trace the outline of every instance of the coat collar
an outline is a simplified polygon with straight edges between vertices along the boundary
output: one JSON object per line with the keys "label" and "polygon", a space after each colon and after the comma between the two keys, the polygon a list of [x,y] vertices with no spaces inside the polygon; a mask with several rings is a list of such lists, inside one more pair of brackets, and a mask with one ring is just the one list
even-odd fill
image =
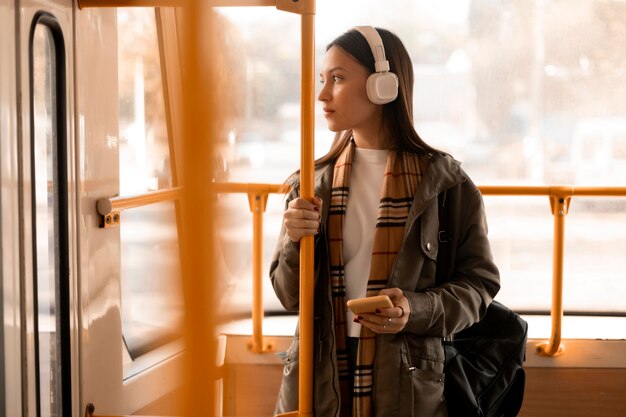
{"label": "coat collar", "polygon": [[415,194],[411,209],[407,218],[407,226],[411,224],[414,219],[422,214],[426,207],[428,207],[439,194],[467,180],[467,176],[461,168],[460,163],[449,156],[447,155],[431,158],[429,168],[423,175]]}
{"label": "coat collar", "polygon": [[[412,206],[407,219],[407,226],[411,224],[414,219],[422,214],[426,207],[430,205],[437,195],[467,180],[468,178],[460,166],[460,163],[447,154],[442,156],[436,156],[431,158],[427,171],[423,174],[422,179],[416,191]],[[334,170],[334,165],[331,161],[326,164],[316,167],[314,175],[315,180],[315,194],[323,200],[322,221],[322,225],[326,224],[327,219],[330,207],[330,195]],[[291,187],[299,188],[299,177],[295,177]]]}

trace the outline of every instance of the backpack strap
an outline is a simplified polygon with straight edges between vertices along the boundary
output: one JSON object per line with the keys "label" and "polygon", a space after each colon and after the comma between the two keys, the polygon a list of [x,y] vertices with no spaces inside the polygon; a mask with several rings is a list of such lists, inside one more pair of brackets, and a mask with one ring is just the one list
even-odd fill
{"label": "backpack strap", "polygon": [[438,247],[437,264],[435,278],[435,283],[437,286],[442,284],[450,279],[449,273],[450,267],[449,263],[450,243],[452,240],[452,233],[450,229],[450,214],[447,191],[444,191],[438,195],[438,209],[439,225],[438,240],[439,242]]}

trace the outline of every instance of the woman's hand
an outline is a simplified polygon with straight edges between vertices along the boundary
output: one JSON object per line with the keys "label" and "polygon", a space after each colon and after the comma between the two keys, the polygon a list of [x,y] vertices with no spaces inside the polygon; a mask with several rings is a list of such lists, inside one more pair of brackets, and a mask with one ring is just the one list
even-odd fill
{"label": "woman's hand", "polygon": [[299,242],[302,237],[317,234],[320,230],[322,200],[316,196],[311,202],[299,197],[289,202],[287,210],[284,213],[283,220],[287,234],[292,242]]}
{"label": "woman's hand", "polygon": [[395,334],[403,330],[408,320],[410,307],[407,299],[399,288],[388,288],[380,291],[378,295],[388,295],[395,307],[377,309],[376,314],[370,313],[363,313],[358,316],[355,321],[377,333]]}

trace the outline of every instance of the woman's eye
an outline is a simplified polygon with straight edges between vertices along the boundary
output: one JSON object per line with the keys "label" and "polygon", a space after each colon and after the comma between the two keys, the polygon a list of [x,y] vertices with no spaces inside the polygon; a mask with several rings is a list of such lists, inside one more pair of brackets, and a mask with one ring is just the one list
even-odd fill
{"label": "woman's eye", "polygon": [[[341,76],[337,75],[332,75],[330,79],[334,82],[335,82],[339,81],[343,79]],[[321,79],[319,80],[320,84],[324,85],[325,84],[325,80],[323,79]]]}

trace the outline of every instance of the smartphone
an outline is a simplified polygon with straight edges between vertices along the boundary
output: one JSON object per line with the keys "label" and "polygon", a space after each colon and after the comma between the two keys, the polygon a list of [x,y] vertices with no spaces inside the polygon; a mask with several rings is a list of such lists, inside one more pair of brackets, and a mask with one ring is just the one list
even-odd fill
{"label": "smartphone", "polygon": [[383,308],[390,308],[394,306],[390,299],[387,295],[379,295],[368,297],[349,300],[348,299],[347,304],[348,308],[356,315],[363,313],[373,313],[376,309]]}

